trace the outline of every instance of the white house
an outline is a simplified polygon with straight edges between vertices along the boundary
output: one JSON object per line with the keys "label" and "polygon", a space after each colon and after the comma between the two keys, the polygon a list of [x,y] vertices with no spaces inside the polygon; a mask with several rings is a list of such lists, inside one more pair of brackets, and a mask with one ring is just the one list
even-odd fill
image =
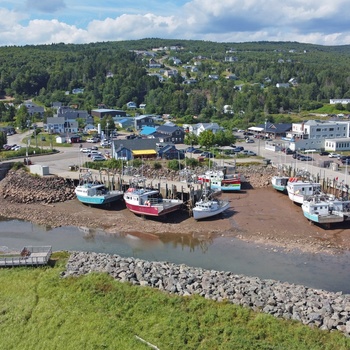
{"label": "white house", "polygon": [[201,132],[208,130],[211,130],[214,134],[218,131],[223,130],[225,129],[221,127],[216,123],[198,123],[198,124],[191,125],[193,124],[184,124],[183,126],[184,130],[188,130],[188,132],[190,132],[198,136],[199,136]]}
{"label": "white house", "polygon": [[130,109],[136,109],[137,107],[136,103],[132,101],[131,101],[127,103],[127,108]]}
{"label": "white house", "polygon": [[342,104],[346,104],[350,103],[350,99],[330,99],[330,104],[338,104],[338,103]]}

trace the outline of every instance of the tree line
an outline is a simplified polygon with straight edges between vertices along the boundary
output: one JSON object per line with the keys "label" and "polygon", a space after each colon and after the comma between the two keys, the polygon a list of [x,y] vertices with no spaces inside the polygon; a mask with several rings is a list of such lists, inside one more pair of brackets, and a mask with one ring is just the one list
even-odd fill
{"label": "tree line", "polygon": [[[170,114],[183,123],[204,122],[216,122],[228,128],[248,126],[263,122],[266,118],[276,122],[290,122],[289,112],[316,110],[334,98],[350,98],[350,79],[348,72],[350,46],[329,47],[291,42],[221,43],[186,40],[171,40],[151,38],[141,40],[84,44],[59,44],[0,48],[0,94],[12,96],[16,104],[30,98],[49,109],[56,100],[66,105],[73,105],[89,111],[102,104],[109,108],[126,109],[127,102],[146,103],[146,109],[141,113],[156,114]],[[0,103],[0,122],[9,123],[24,112]],[[178,72],[172,77],[161,82],[158,76],[171,69]],[[160,69],[150,69],[148,64],[152,57],[162,64]],[[287,88],[277,88],[276,83],[287,83],[292,77],[296,83]],[[74,88],[81,88],[84,93],[72,94]],[[229,113],[224,112],[224,105],[232,106]],[[187,79],[193,79],[196,83],[184,84]],[[181,63],[173,64],[175,56]],[[162,48],[155,53],[152,48]],[[217,76],[215,80],[209,76]]]}

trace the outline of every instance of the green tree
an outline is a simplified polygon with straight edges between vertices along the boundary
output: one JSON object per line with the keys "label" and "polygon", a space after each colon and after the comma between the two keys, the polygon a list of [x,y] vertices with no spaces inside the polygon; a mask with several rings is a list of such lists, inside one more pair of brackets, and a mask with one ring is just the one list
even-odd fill
{"label": "green tree", "polygon": [[0,132],[0,149],[4,148],[3,147],[3,145],[7,143],[7,136],[5,132]]}
{"label": "green tree", "polygon": [[109,137],[112,131],[116,130],[116,127],[113,119],[111,115],[106,115],[101,121],[101,130],[103,130],[105,134]]}
{"label": "green tree", "polygon": [[18,110],[16,114],[16,124],[18,128],[22,130],[29,126],[28,124],[30,123],[30,118],[27,107],[24,105],[22,105]]}
{"label": "green tree", "polygon": [[188,132],[188,134],[187,132],[184,139],[184,143],[187,145],[194,145],[198,144],[198,139],[197,135],[193,134],[195,133]]}
{"label": "green tree", "polygon": [[198,141],[199,145],[206,148],[207,149],[215,145],[215,134],[211,131],[213,130],[206,130],[202,132],[201,132],[199,136],[198,137]]}

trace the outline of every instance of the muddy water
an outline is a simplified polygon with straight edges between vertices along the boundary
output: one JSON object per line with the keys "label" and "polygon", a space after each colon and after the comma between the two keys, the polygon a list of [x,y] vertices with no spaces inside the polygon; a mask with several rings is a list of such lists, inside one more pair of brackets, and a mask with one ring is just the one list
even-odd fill
{"label": "muddy water", "polygon": [[350,293],[350,270],[348,266],[350,259],[350,253],[344,253],[333,256],[321,254],[308,254],[299,252],[287,253],[272,247],[260,247],[251,243],[246,243],[234,238],[217,238],[209,240],[204,237],[196,238],[174,234],[168,234],[159,238],[153,235],[136,232],[128,234],[112,234],[99,230],[93,230],[85,228],[63,227],[52,229],[22,221],[3,219],[0,223],[0,247],[7,247],[13,249],[19,249],[27,245],[39,246],[50,245],[54,251],[65,250],[73,251],[75,250],[117,254],[124,257],[129,256],[152,261],[166,261],[209,269],[224,271],[231,271],[236,274],[259,277],[265,279],[272,279],[305,285],[314,288]]}

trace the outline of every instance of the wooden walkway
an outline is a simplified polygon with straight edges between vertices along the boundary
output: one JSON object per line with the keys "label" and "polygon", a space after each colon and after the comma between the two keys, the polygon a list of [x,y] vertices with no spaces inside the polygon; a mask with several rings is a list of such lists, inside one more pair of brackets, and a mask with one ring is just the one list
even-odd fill
{"label": "wooden walkway", "polygon": [[15,252],[4,253],[0,254],[0,267],[28,266],[37,266],[46,265],[48,262],[52,253],[52,246],[38,246],[40,247],[32,246],[26,246],[21,251]]}

